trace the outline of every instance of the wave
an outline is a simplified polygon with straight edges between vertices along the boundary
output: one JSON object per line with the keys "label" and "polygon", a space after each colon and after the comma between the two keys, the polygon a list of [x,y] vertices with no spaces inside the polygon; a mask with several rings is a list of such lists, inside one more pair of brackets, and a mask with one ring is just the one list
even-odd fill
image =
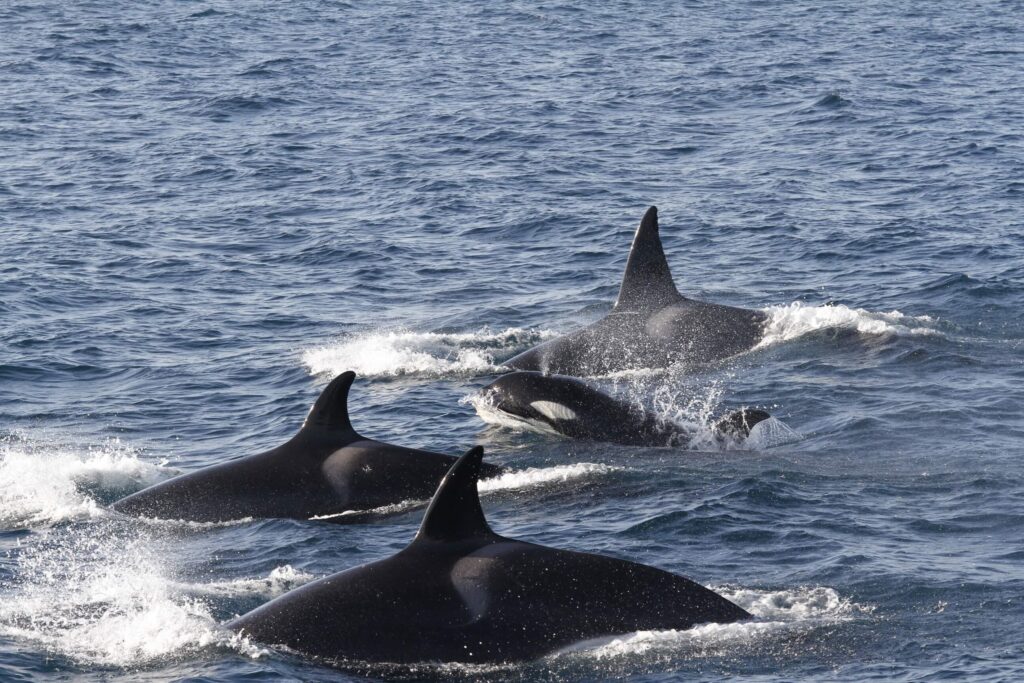
{"label": "wave", "polygon": [[553,336],[553,331],[508,328],[500,332],[493,332],[487,327],[475,332],[463,333],[447,333],[400,331],[377,331],[359,334],[335,344],[307,350],[301,358],[311,374],[338,374],[350,369],[365,377],[419,376],[423,377],[472,376],[503,371],[500,361]]}
{"label": "wave", "polygon": [[576,463],[569,465],[564,465],[542,468],[528,468],[523,470],[507,472],[492,478],[481,480],[478,484],[478,490],[482,493],[501,491],[516,490],[566,482],[608,474],[620,470],[621,468],[600,464],[590,463]]}
{"label": "wave", "polygon": [[39,527],[76,519],[101,517],[107,513],[94,496],[104,491],[125,492],[160,481],[175,471],[160,464],[152,464],[139,459],[137,451],[115,439],[96,447],[81,448],[15,434],[0,444],[0,525],[6,528]]}
{"label": "wave", "polygon": [[30,641],[49,652],[93,665],[132,667],[194,653],[211,646],[225,646],[251,655],[260,650],[219,625],[205,600],[182,594],[179,585],[169,579],[153,539],[140,536],[132,527],[105,522],[93,523],[87,533],[69,531],[53,533],[20,551],[16,573],[9,585],[4,584],[5,599],[0,605],[0,636]]}
{"label": "wave", "polygon": [[828,329],[849,329],[865,335],[937,335],[941,333],[934,328],[935,319],[930,316],[910,316],[895,310],[888,312],[873,312],[837,304],[818,306],[808,306],[800,301],[785,305],[773,306],[763,309],[768,316],[764,336],[755,349],[762,348],[790,341],[812,332]]}
{"label": "wave", "polygon": [[553,657],[572,655],[598,661],[612,659],[673,655],[707,657],[725,654],[737,647],[748,647],[752,642],[789,632],[843,622],[872,613],[874,607],[861,605],[841,596],[833,588],[816,586],[776,591],[712,587],[716,592],[747,610],[754,619],[728,624],[704,624],[685,630],[640,631],[621,636],[584,641],[556,653]]}
{"label": "wave", "polygon": [[175,585],[178,591],[189,594],[231,598],[245,596],[258,596],[268,599],[273,598],[316,579],[315,575],[297,570],[290,565],[275,567],[266,577],[256,578],[243,578],[226,581],[197,584],[180,583]]}

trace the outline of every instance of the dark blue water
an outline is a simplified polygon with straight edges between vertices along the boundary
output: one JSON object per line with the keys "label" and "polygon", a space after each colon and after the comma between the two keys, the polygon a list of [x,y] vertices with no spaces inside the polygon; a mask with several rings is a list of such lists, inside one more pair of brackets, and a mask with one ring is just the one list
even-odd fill
{"label": "dark blue water", "polygon": [[[410,540],[422,513],[414,508],[378,524],[351,526],[276,520],[213,525],[130,522],[103,510],[109,501],[167,476],[277,445],[292,433],[331,374],[354,368],[353,420],[362,433],[401,444],[456,453],[475,443],[515,471],[483,494],[487,514],[498,532],[546,544],[637,559],[711,584],[758,616],[753,624],[634,635],[525,666],[364,671],[368,675],[544,680],[865,680],[1021,680],[1024,609],[1024,136],[1024,6],[1019,2],[434,3],[156,1],[2,3],[0,13],[0,680],[354,680],[360,672],[339,672],[233,639],[218,624],[297,584],[390,554]],[[492,379],[501,361],[543,339],[598,318],[611,306],[635,224],[648,204],[659,205],[665,249],[682,293],[769,311],[772,326],[762,347],[717,368],[599,379],[601,384],[697,426],[731,405],[764,405],[800,436],[742,450],[682,451],[578,443],[485,425],[465,398]]]}

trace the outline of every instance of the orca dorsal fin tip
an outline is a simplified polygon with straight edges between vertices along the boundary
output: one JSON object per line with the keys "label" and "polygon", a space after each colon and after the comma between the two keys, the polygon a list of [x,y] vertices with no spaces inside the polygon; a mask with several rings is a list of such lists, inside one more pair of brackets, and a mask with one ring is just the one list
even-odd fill
{"label": "orca dorsal fin tip", "polygon": [[475,445],[455,462],[443,478],[428,507],[414,542],[425,540],[442,541],[454,541],[492,536],[494,535],[487,522],[480,505],[477,484],[480,474],[484,449]]}
{"label": "orca dorsal fin tip", "polygon": [[658,211],[657,207],[652,205],[646,211],[641,221],[638,231],[642,231],[645,229],[653,229],[656,233],[658,229]]}
{"label": "orca dorsal fin tip", "polygon": [[659,235],[658,211],[656,206],[650,206],[641,220],[634,237],[619,293],[614,307],[618,310],[633,310],[658,307],[663,306],[680,297],[673,280]]}
{"label": "orca dorsal fin tip", "polygon": [[322,428],[339,432],[353,432],[349,417],[348,408],[348,394],[355,377],[354,371],[346,371],[333,379],[323,390],[311,409],[303,425],[303,429],[310,428]]}

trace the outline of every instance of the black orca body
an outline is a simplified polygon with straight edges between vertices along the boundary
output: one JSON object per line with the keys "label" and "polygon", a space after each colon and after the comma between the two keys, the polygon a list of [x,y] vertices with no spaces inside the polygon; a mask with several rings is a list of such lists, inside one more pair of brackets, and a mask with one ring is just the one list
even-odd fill
{"label": "black orca body", "polygon": [[[575,378],[534,372],[513,372],[499,378],[479,392],[486,409],[479,412],[487,420],[486,410],[495,410],[542,431],[554,431],[567,437],[640,446],[663,446],[684,447],[690,443],[693,433],[680,425],[661,419],[637,406],[608,395]],[[762,410],[745,409],[734,411],[714,425],[717,439],[728,437],[738,440],[747,437],[754,425],[771,416]]]}
{"label": "black orca body", "polygon": [[504,364],[514,370],[533,370],[573,376],[597,376],[625,370],[665,368],[675,364],[702,364],[726,358],[751,349],[762,339],[767,315],[758,311],[737,308],[686,298],[677,292],[660,240],[656,207],[649,207],[636,232],[617,301],[611,313],[587,327],[544,343],[512,358]]}
{"label": "black orca body", "polygon": [[743,609],[692,581],[655,568],[608,557],[554,549],[504,538],[489,529],[476,493],[483,449],[476,447],[464,455],[444,477],[410,546],[388,558],[332,575],[292,591],[228,623],[227,627],[261,643],[283,645],[299,653],[338,661],[402,663],[427,662],[493,663],[532,660],[583,640],[651,629],[685,629],[706,622],[728,623],[750,617]]}
{"label": "black orca body", "polygon": [[[141,517],[208,522],[250,518],[305,518],[337,516],[333,521],[356,521],[360,516],[340,517],[342,513],[369,510],[405,501],[428,499],[457,457],[396,446],[367,439],[355,432],[349,420],[347,398],[355,373],[349,371],[335,378],[322,392],[298,433],[288,442],[267,452],[226,462],[167,480],[119,500],[111,507],[121,513]],[[487,475],[499,473],[501,468],[485,464]]]}

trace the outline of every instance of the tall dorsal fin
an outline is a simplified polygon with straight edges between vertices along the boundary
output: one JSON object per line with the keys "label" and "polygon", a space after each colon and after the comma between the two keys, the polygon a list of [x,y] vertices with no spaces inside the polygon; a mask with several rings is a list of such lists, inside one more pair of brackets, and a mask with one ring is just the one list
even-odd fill
{"label": "tall dorsal fin", "polygon": [[493,532],[488,525],[480,505],[477,486],[484,451],[482,447],[476,446],[468,451],[455,462],[442,480],[428,507],[414,542],[423,540],[444,541],[454,541],[493,536]]}
{"label": "tall dorsal fin", "polygon": [[651,206],[644,215],[635,234],[618,297],[614,308],[619,311],[645,310],[664,306],[680,298],[674,283],[663,249],[659,234],[657,207]]}
{"label": "tall dorsal fin", "polygon": [[303,429],[312,428],[320,428],[340,432],[353,432],[349,417],[347,404],[349,391],[355,377],[355,372],[347,371],[333,379],[322,392],[311,409],[303,425]]}

